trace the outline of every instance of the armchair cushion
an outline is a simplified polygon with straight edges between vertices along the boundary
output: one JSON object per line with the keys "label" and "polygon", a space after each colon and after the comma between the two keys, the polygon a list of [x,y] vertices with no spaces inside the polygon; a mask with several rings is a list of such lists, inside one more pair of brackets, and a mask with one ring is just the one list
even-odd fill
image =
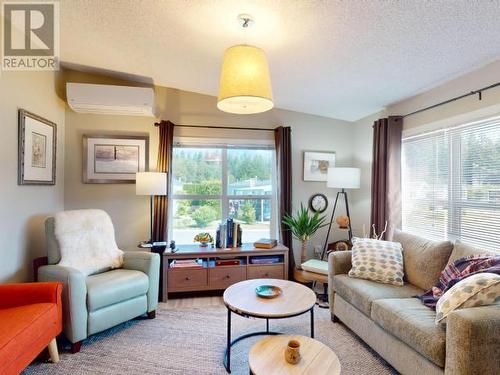
{"label": "armchair cushion", "polygon": [[159,284],[160,260],[160,254],[142,251],[126,251],[124,254],[124,263],[123,268],[125,269],[141,271],[147,275],[149,279],[149,288],[147,294],[148,306],[147,311],[150,312],[156,309],[158,304]]}
{"label": "armchair cushion", "polygon": [[102,308],[108,306],[146,294],[149,287],[149,280],[147,275],[141,271],[122,269],[118,269],[86,277],[87,293],[87,301],[88,311],[92,312]]}

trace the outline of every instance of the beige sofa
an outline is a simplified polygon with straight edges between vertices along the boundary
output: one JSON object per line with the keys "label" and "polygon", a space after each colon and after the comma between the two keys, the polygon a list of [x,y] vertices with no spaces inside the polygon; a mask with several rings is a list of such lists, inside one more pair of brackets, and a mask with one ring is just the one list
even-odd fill
{"label": "beige sofa", "polygon": [[351,267],[351,251],[332,252],[329,256],[329,292],[332,321],[336,322],[340,321],[353,331],[397,370],[403,374],[429,375],[434,374],[500,374],[500,305],[469,308],[455,311],[448,317],[446,326],[435,326],[435,312],[422,304],[420,300],[412,297],[421,294],[435,283],[447,263],[466,255],[477,254],[476,250],[460,243],[454,245],[450,242],[433,242],[401,232],[396,231],[393,241],[402,243],[405,269],[405,285],[401,287],[361,279],[351,278],[347,274]]}

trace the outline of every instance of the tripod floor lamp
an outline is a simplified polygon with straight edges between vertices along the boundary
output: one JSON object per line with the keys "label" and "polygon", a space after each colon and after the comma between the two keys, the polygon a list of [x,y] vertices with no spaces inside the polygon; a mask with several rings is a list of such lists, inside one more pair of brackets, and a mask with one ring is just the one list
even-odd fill
{"label": "tripod floor lamp", "polygon": [[148,244],[152,246],[154,240],[153,237],[153,222],[154,200],[154,196],[165,196],[167,192],[167,174],[160,172],[137,172],[136,175],[136,195],[145,195],[150,196],[150,238]]}
{"label": "tripod floor lamp", "polygon": [[344,189],[358,189],[360,186],[360,169],[358,168],[333,167],[328,169],[327,182],[327,187],[337,189],[341,189],[341,191],[337,192],[335,201],[332,212],[331,218],[329,223],[328,230],[323,250],[320,258],[323,259],[327,250],[329,238],[333,221],[335,217],[335,213],[340,196],[343,195],[345,204],[346,215],[349,219],[348,226],[348,231],[349,241],[352,241],[352,231],[347,192]]}

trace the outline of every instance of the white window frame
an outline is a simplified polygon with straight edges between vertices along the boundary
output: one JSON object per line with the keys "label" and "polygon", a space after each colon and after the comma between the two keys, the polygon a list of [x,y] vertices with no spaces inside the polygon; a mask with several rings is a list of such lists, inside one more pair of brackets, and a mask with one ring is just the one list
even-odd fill
{"label": "white window frame", "polygon": [[[201,144],[178,142],[174,142],[174,148],[182,148],[221,149],[221,164],[222,172],[221,176],[222,188],[222,193],[217,195],[173,194],[169,196],[168,222],[173,224],[173,207],[172,200],[221,200],[221,217],[222,221],[229,217],[229,200],[256,200],[263,199],[271,201],[270,237],[276,238],[277,230],[277,196],[276,153],[272,151],[272,166],[271,175],[272,193],[263,195],[228,195],[228,159],[227,154],[229,149],[260,150],[270,150],[275,151],[274,147],[263,145],[241,145],[243,144],[234,145],[211,143],[205,145]],[[173,234],[174,230],[173,225],[168,225],[168,235],[169,241],[175,240]],[[171,185],[168,190],[173,192],[173,179],[171,179]]]}
{"label": "white window frame", "polygon": [[[437,130],[424,134],[408,136],[403,138],[402,142],[408,141],[417,138],[421,139],[433,137],[437,133],[441,133],[447,138],[449,151],[448,158],[448,199],[443,201],[443,207],[448,210],[448,215],[446,235],[444,240],[461,240],[461,210],[464,208],[472,208],[491,211],[500,210],[500,204],[488,202],[470,201],[462,198],[461,193],[459,189],[453,189],[454,185],[462,186],[461,153],[461,129],[467,130],[483,126],[485,121],[494,121],[498,117],[494,117],[489,119],[477,121],[448,128]],[[409,188],[402,185],[402,189]],[[403,232],[406,229],[402,227]],[[404,168],[404,164],[400,167]]]}

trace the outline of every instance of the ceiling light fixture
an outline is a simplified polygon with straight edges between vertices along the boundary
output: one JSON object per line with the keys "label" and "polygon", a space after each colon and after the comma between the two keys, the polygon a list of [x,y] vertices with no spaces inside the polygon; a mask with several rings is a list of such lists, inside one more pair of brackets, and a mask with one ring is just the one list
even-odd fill
{"label": "ceiling light fixture", "polygon": [[[263,50],[257,47],[244,44],[232,46],[225,51],[223,61],[220,79],[219,93],[217,105],[218,109],[225,112],[239,114],[252,114],[264,112],[273,108],[272,90],[268,64],[266,56]],[[253,17],[243,14],[238,16],[239,23],[244,29],[251,26],[254,22]]]}

